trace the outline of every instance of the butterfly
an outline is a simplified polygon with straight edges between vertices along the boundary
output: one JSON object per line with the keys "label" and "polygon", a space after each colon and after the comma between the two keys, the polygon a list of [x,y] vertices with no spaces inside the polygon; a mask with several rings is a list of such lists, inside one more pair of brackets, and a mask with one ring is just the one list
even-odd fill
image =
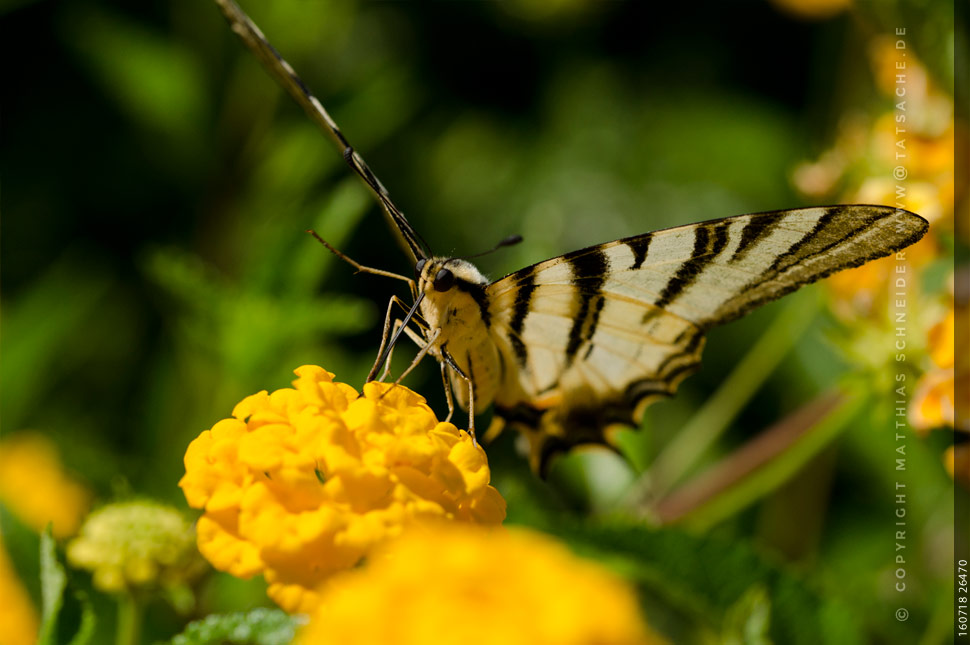
{"label": "butterfly", "polygon": [[[410,286],[412,304],[393,297],[388,307],[381,346],[368,380],[375,378],[382,365],[386,377],[391,351],[403,333],[421,348],[398,382],[429,353],[439,362],[451,419],[456,404],[469,412],[469,430],[474,432],[474,413],[492,405],[497,421],[519,428],[529,440],[531,467],[542,473],[553,455],[579,444],[609,443],[604,430],[614,423],[638,424],[648,404],[674,394],[679,383],[698,368],[708,330],[826,276],[890,254],[921,239],[929,224],[917,214],[893,207],[872,205],[837,205],[740,215],[651,232],[584,248],[490,281],[468,259],[435,256],[390,198],[386,190],[292,68],[232,0],[216,0],[234,30],[305,110],[342,148],[345,160],[373,191],[393,228],[414,260],[414,277],[362,266],[316,236],[319,241],[358,270],[403,280]],[[396,306],[406,314],[392,321]],[[518,241],[509,237],[499,247]]]}

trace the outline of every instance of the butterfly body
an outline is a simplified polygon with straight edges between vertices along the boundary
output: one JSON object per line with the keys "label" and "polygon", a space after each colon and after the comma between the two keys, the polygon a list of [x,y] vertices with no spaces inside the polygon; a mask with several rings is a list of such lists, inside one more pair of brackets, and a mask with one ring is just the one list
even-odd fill
{"label": "butterfly body", "polygon": [[434,257],[417,261],[415,273],[417,292],[424,295],[418,308],[427,327],[425,335],[431,346],[427,352],[449,367],[450,390],[461,407],[467,410],[470,406],[470,390],[472,388],[476,406],[482,409],[490,405],[501,388],[506,377],[501,357],[489,331],[491,314],[486,292],[489,281],[471,262],[457,258]]}

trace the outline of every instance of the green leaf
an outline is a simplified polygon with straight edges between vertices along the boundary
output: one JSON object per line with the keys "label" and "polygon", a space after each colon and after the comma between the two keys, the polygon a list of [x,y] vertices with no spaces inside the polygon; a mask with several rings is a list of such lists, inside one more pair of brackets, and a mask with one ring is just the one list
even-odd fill
{"label": "green leaf", "polygon": [[[86,645],[90,642],[95,632],[96,618],[92,605],[86,594],[76,591],[67,596],[66,592],[68,585],[67,575],[57,556],[55,543],[49,526],[40,537],[40,567],[42,610],[40,632],[38,638],[38,645],[54,645],[65,642],[69,645]],[[62,613],[66,596],[79,605],[80,620],[71,640],[65,640],[64,628],[59,629],[58,620]]]}
{"label": "green leaf", "polygon": [[91,642],[95,632],[97,621],[93,606],[87,595],[79,591],[73,594],[74,598],[81,604],[81,618],[79,626],[74,636],[69,643],[69,645],[86,645]]}
{"label": "green leaf", "polygon": [[40,634],[38,641],[39,645],[52,645],[56,644],[57,619],[63,604],[63,598],[67,583],[67,577],[64,569],[57,559],[55,542],[48,527],[41,536],[40,549],[42,609]]}
{"label": "green leaf", "polygon": [[191,622],[182,633],[171,640],[169,645],[220,645],[224,644],[239,645],[286,645],[292,640],[299,622],[281,610],[275,609],[260,608],[249,611],[229,614],[211,615],[201,620]]}
{"label": "green leaf", "polygon": [[724,645],[771,645],[772,641],[769,634],[770,626],[771,604],[766,591],[762,586],[755,586],[748,590],[735,605],[728,609],[724,622],[722,635],[720,642]]}

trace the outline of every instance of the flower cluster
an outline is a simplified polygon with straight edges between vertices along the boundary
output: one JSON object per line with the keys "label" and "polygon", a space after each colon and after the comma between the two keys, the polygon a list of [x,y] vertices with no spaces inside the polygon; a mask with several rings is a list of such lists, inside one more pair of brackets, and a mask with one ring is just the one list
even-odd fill
{"label": "flower cluster", "polygon": [[594,563],[580,559],[550,537],[520,529],[487,529],[451,524],[410,531],[375,552],[365,567],[339,576],[322,594],[320,605],[298,637],[298,643],[320,645],[352,642],[367,645],[404,645],[433,643],[470,645],[490,643],[513,645],[644,645],[663,642],[650,633],[640,618],[636,596],[629,585]]}
{"label": "flower cluster", "polygon": [[[832,309],[838,316],[850,321],[860,317],[885,318],[882,313],[890,300],[891,284],[905,272],[909,286],[915,286],[912,275],[940,255],[940,233],[953,231],[954,195],[954,173],[953,162],[955,134],[952,100],[932,83],[927,72],[911,52],[897,49],[894,38],[880,37],[873,40],[870,49],[875,84],[891,107],[871,120],[855,114],[840,125],[840,134],[834,146],[816,161],[799,165],[794,174],[794,183],[805,195],[824,200],[835,198],[851,203],[897,204],[922,216],[931,223],[930,234],[898,256],[890,256],[832,276],[826,282],[832,295]],[[905,69],[906,110],[903,114],[896,111],[898,79]],[[906,190],[899,194],[896,187],[903,184]]]}
{"label": "flower cluster", "polygon": [[366,384],[362,395],[318,366],[297,368],[294,387],[250,395],[235,407],[232,418],[221,421],[192,441],[185,455],[186,474],[179,483],[190,505],[205,511],[198,523],[198,549],[216,568],[244,578],[262,574],[269,584],[268,593],[285,611],[308,612],[318,603],[318,587],[334,573],[356,566],[374,547],[413,524],[442,519],[497,525],[505,518],[505,502],[490,482],[490,473],[484,452],[471,436],[450,423],[440,423],[421,396],[404,387],[374,382]]}
{"label": "flower cluster", "polygon": [[91,513],[86,519],[78,535],[67,546],[68,561],[74,566],[92,571],[94,587],[106,592],[121,592],[127,590],[155,588],[174,588],[189,582],[205,570],[205,565],[195,549],[192,527],[177,510],[151,501],[134,501],[107,505]]}
{"label": "flower cluster", "polygon": [[[954,384],[954,318],[962,314],[954,309],[952,288],[948,295],[926,289],[928,268],[946,262],[945,254],[954,234],[955,180],[953,161],[956,136],[968,136],[955,127],[952,98],[933,83],[931,76],[910,50],[898,48],[899,38],[876,37],[870,47],[875,86],[884,97],[887,109],[873,118],[855,116],[843,122],[837,143],[816,162],[804,164],[795,171],[794,182],[807,195],[826,200],[833,198],[849,202],[896,204],[922,215],[930,222],[930,233],[914,245],[894,255],[837,274],[827,280],[833,313],[849,324],[863,319],[866,324],[847,327],[846,353],[859,363],[871,363],[871,374],[882,380],[897,372],[898,322],[887,310],[903,315],[910,335],[906,342],[907,362],[921,370],[914,389],[908,380],[890,385],[901,397],[910,393],[909,424],[920,434],[941,426],[967,430],[970,421],[955,419],[955,409],[967,408],[956,403]],[[956,455],[952,447],[943,459],[953,473],[954,464],[970,464],[970,449]]]}
{"label": "flower cluster", "polygon": [[64,538],[75,534],[90,504],[91,494],[88,489],[70,477],[63,468],[55,445],[46,436],[31,432],[20,432],[0,440],[0,500],[25,524],[39,533],[50,523],[53,535],[58,538]]}
{"label": "flower cluster", "polygon": [[951,307],[938,322],[927,333],[927,348],[931,366],[921,377],[917,385],[909,412],[909,421],[913,428],[921,433],[940,427],[954,427],[955,415],[953,396],[954,392],[954,369],[955,313]]}
{"label": "flower cluster", "polygon": [[[970,377],[966,372],[968,366],[955,362],[955,355],[967,356],[970,351],[967,337],[955,335],[957,324],[965,330],[970,309],[964,304],[955,305],[951,297],[950,306],[928,332],[926,341],[928,369],[924,372],[917,383],[909,409],[909,420],[912,427],[923,436],[932,429],[949,428],[970,434],[970,419],[966,415],[968,405],[966,401],[959,405],[955,398],[961,394],[955,384]],[[956,442],[947,448],[944,463],[950,475],[970,488],[970,442]]]}

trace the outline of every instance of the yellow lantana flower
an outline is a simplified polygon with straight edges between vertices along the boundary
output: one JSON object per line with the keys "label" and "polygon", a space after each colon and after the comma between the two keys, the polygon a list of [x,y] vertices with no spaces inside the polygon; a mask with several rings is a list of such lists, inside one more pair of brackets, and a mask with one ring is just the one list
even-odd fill
{"label": "yellow lantana flower", "polygon": [[65,538],[76,532],[90,504],[91,494],[88,489],[70,477],[65,471],[53,442],[43,435],[32,432],[20,432],[4,438],[0,443],[0,501],[24,523],[39,533],[51,522],[53,535],[57,538]]}
{"label": "yellow lantana flower", "polygon": [[626,582],[594,563],[579,558],[550,537],[522,529],[490,530],[479,527],[448,525],[410,531],[375,552],[366,566],[338,577],[321,595],[321,603],[295,641],[304,645],[355,643],[361,645],[598,645],[641,645],[664,642],[650,633],[640,617],[635,592]]}
{"label": "yellow lantana flower", "polygon": [[947,448],[944,454],[944,464],[947,471],[951,477],[958,481],[965,487],[970,488],[970,444],[962,443],[963,444],[952,445]]}
{"label": "yellow lantana flower", "polygon": [[[957,420],[955,412],[959,406],[955,405],[956,383],[955,359],[956,340],[955,331],[956,309],[952,303],[945,314],[927,333],[927,348],[933,367],[925,372],[917,383],[909,411],[909,422],[918,432],[925,433],[935,428],[948,427],[970,432],[970,423],[965,419]],[[965,356],[966,347],[960,347]]]}
{"label": "yellow lantana flower", "polygon": [[186,473],[180,483],[189,505],[206,510],[198,523],[198,549],[217,568],[244,579],[262,573],[269,584],[268,593],[287,612],[308,612],[317,605],[317,587],[332,574],[355,566],[376,546],[409,525],[434,518],[498,525],[505,519],[505,501],[490,483],[490,472],[485,455],[469,434],[450,423],[439,423],[424,398],[405,387],[374,382],[366,384],[362,395],[349,385],[332,381],[334,375],[315,365],[297,368],[294,387],[250,395],[235,407],[232,418],[221,421],[192,441],[185,456]]}
{"label": "yellow lantana flower", "polygon": [[2,642],[6,645],[31,645],[36,644],[39,626],[37,612],[27,591],[20,580],[3,544],[2,536],[0,536],[0,630],[2,630]]}
{"label": "yellow lantana flower", "polygon": [[951,306],[943,318],[928,331],[928,348],[931,360],[940,368],[950,368],[954,367],[955,335],[955,326],[956,316],[955,307]]}
{"label": "yellow lantana flower", "polygon": [[[911,50],[897,49],[898,38],[883,36],[874,38],[870,43],[873,77],[879,90],[884,94],[886,110],[869,118],[845,117],[833,147],[814,162],[802,164],[793,172],[793,180],[801,191],[815,199],[845,203],[894,204],[919,214],[930,222],[930,232],[916,244],[893,255],[832,276],[825,282],[832,297],[832,309],[841,318],[851,321],[865,316],[877,321],[886,319],[886,308],[894,303],[897,280],[904,279],[910,290],[919,283],[913,278],[930,262],[940,256],[946,245],[941,243],[941,233],[953,230],[954,196],[953,154],[957,132],[954,123],[952,98],[934,84],[925,68],[915,59]],[[905,116],[896,107],[901,76],[905,77]],[[921,309],[920,294],[911,290],[907,299]],[[896,179],[899,169],[905,170],[905,179]]]}
{"label": "yellow lantana flower", "polygon": [[908,412],[909,422],[919,434],[926,434],[929,430],[945,427],[954,427],[954,395],[955,377],[953,368],[942,368],[932,370],[923,374],[917,383]]}

